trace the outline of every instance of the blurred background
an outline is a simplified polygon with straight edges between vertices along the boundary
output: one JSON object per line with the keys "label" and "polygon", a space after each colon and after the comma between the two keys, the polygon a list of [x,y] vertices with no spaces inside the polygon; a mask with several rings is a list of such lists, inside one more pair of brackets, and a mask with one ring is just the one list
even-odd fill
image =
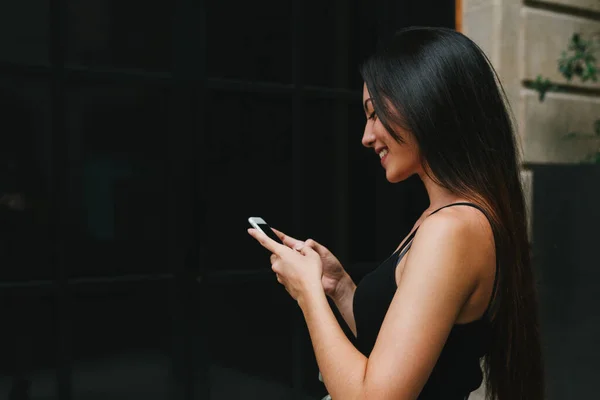
{"label": "blurred background", "polygon": [[258,216],[294,237],[316,239],[334,252],[357,282],[392,252],[427,205],[427,197],[417,178],[392,186],[386,181],[376,156],[360,144],[365,121],[359,65],[376,47],[378,40],[403,27],[415,25],[442,26],[461,30],[484,49],[502,79],[519,128],[535,266],[539,283],[549,399],[593,398],[600,354],[599,265],[596,249],[600,219],[600,127],[600,87],[595,81],[595,33],[600,31],[600,0],[332,0],[242,1],[222,0],[126,1],[24,0],[0,3],[0,351],[0,399],[77,400],[116,399],[321,399],[325,394],[301,311],[272,274],[267,253],[246,234],[248,216]]}

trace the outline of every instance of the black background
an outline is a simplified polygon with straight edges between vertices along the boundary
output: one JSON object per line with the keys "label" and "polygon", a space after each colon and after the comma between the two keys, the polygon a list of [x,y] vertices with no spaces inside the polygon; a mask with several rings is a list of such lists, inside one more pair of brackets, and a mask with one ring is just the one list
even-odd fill
{"label": "black background", "polygon": [[[312,237],[332,249],[357,282],[395,248],[427,205],[424,190],[416,178],[394,186],[386,181],[377,156],[360,144],[365,119],[361,104],[362,84],[358,71],[361,60],[373,51],[379,38],[407,25],[454,26],[454,1],[424,0],[358,0],[216,1],[25,0],[0,4],[0,193],[21,195],[23,207],[1,207],[0,316],[0,399],[243,399],[321,398],[325,393],[300,311],[269,270],[268,255],[246,234],[248,216],[259,215],[274,227],[299,238]],[[598,354],[598,321],[594,314],[597,257],[587,250],[594,248],[596,214],[588,199],[598,197],[597,188],[583,197],[544,196],[547,191],[559,193],[568,180],[570,192],[593,187],[595,172],[558,172],[531,165],[536,174],[534,196],[534,244],[536,267],[540,273],[543,327],[553,398],[591,397],[593,354]],[[555,353],[565,340],[577,344]],[[566,219],[565,210],[579,213]]]}

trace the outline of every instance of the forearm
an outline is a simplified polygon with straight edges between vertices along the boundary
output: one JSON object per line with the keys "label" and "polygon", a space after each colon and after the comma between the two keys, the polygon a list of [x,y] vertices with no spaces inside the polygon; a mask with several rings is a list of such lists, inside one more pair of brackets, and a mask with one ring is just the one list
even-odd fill
{"label": "forearm", "polygon": [[363,392],[363,385],[367,363],[367,358],[355,348],[345,335],[331,309],[324,293],[316,291],[298,300],[307,324],[318,366],[323,378],[326,388],[333,399],[360,399]]}
{"label": "forearm", "polygon": [[357,336],[357,332],[353,309],[353,302],[356,286],[348,274],[340,282],[338,292],[333,300],[340,313],[355,337]]}

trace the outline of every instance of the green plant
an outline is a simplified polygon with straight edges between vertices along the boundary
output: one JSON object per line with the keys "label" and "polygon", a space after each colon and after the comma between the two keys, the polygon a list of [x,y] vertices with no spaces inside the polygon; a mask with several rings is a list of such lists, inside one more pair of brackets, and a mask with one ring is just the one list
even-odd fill
{"label": "green plant", "polygon": [[[597,82],[598,78],[598,67],[596,54],[600,49],[599,43],[600,33],[591,34],[588,39],[584,39],[580,33],[574,33],[571,38],[566,51],[562,52],[558,62],[558,69],[562,76],[570,82],[575,78],[582,82],[586,82],[590,81]],[[560,87],[539,74],[531,86],[538,92],[540,101],[544,101],[546,93],[550,91],[560,91]],[[600,138],[600,118],[594,122],[593,129],[593,133],[589,133],[571,132],[565,135],[565,139],[589,138],[596,137]],[[584,160],[590,162],[600,163],[600,147]]]}

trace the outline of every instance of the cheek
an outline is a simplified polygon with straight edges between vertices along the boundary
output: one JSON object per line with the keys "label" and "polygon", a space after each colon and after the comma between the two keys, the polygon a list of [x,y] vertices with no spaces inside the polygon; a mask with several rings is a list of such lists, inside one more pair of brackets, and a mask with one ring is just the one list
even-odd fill
{"label": "cheek", "polygon": [[394,154],[398,156],[399,159],[407,161],[412,160],[416,156],[414,151],[406,144],[398,144],[394,146],[393,150],[392,150]]}
{"label": "cheek", "polygon": [[398,173],[408,172],[411,173],[418,169],[420,165],[420,159],[418,151],[414,149],[407,145],[399,145],[394,147],[394,162],[393,160],[394,167],[398,169]]}
{"label": "cheek", "polygon": [[397,143],[395,139],[393,137],[384,126],[379,118],[376,118],[374,122],[373,123],[373,130],[379,138],[387,142],[388,143]]}

